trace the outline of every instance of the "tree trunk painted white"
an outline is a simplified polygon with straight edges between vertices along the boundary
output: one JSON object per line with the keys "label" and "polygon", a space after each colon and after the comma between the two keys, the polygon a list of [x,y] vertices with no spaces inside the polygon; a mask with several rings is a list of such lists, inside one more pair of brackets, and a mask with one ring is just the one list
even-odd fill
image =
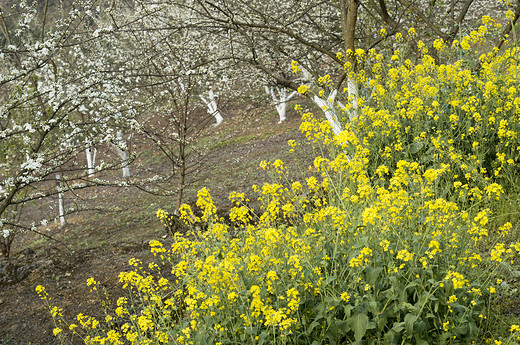
{"label": "tree trunk painted white", "polygon": [[320,98],[316,94],[313,99],[316,105],[322,109],[327,119],[332,127],[334,134],[338,135],[341,131],[341,125],[336,114],[336,109],[333,104],[338,90],[333,90],[329,95],[327,99]]}
{"label": "tree trunk painted white", "polygon": [[349,113],[349,118],[351,121],[358,116],[358,105],[357,101],[359,97],[359,90],[357,82],[352,78],[347,78],[347,84],[348,94],[349,98],[352,97],[352,105],[353,105],[352,109]]}
{"label": "tree trunk painted white", "polygon": [[61,179],[61,175],[60,174],[56,174],[57,185],[58,191],[58,198],[59,218],[61,227],[65,226],[66,224],[64,208],[63,195]]}
{"label": "tree trunk painted white", "polygon": [[215,95],[211,89],[208,94],[208,99],[204,98],[201,94],[200,97],[203,102],[204,102],[207,107],[207,112],[211,115],[216,119],[216,123],[212,125],[215,127],[219,126],[223,121],[223,118],[218,108],[216,100]]}
{"label": "tree trunk painted white", "polygon": [[[323,110],[327,119],[331,125],[334,133],[337,135],[341,132],[341,124],[339,123],[336,108],[333,104],[336,102],[340,108],[346,107],[339,101],[335,101],[337,90],[332,90],[326,100],[315,95],[312,100]],[[358,116],[358,108],[359,90],[358,85],[355,79],[347,77],[347,90],[349,99],[352,99],[352,108],[349,112],[349,120],[352,120]],[[313,79],[311,73],[306,69],[302,67],[302,71],[305,79],[309,81]]]}
{"label": "tree trunk painted white", "polygon": [[95,163],[97,150],[96,148],[92,149],[89,145],[86,149],[87,169],[88,177],[90,178],[94,176],[95,170]]}
{"label": "tree trunk painted white", "polygon": [[116,150],[120,157],[122,162],[123,178],[127,178],[131,177],[131,174],[129,166],[130,163],[129,160],[126,143],[123,138],[124,134],[122,130],[117,130],[116,135],[118,145],[115,145]]}
{"label": "tree trunk painted white", "polygon": [[[268,95],[270,95],[275,105],[277,111],[279,115],[279,120],[278,124],[280,124],[286,120],[286,116],[287,102],[294,97],[297,93],[297,91],[293,91],[288,97],[286,88],[275,86],[277,87],[269,86],[265,86],[265,90]],[[276,93],[274,92],[276,88]]]}

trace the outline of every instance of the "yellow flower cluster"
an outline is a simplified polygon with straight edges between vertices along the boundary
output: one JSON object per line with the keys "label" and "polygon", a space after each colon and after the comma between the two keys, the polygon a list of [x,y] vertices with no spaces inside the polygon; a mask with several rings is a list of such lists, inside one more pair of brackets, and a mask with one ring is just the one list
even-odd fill
{"label": "yellow flower cluster", "polygon": [[[462,60],[438,66],[422,41],[418,43],[422,56],[418,65],[411,62],[398,48],[388,60],[372,51],[346,52],[373,67],[362,72],[346,66],[348,78],[369,83],[373,94],[357,101],[359,116],[346,124],[338,135],[332,134],[331,125],[296,106],[302,117],[301,130],[322,155],[315,157],[311,175],[299,181],[287,179],[288,169],[281,160],[260,163],[264,170],[275,173],[275,182],[253,187],[258,196],[258,214],[249,207],[245,194],[231,193],[230,224],[216,217],[216,208],[208,188],[199,191],[197,204],[201,214],[198,218],[187,204],[180,207],[180,218],[187,223],[204,222],[206,230],[176,235],[170,247],[151,240],[151,252],[160,258],[160,263],[146,265],[138,260],[131,260],[132,271],[120,273],[120,281],[133,298],[119,298],[114,312],[108,315],[103,326],[93,318],[78,315],[80,327],[90,331],[85,343],[178,344],[204,344],[321,343],[324,338],[331,343],[451,343],[476,343],[490,325],[486,320],[495,297],[503,290],[499,267],[518,264],[520,245],[511,235],[516,222],[497,217],[501,203],[518,185],[517,159],[520,148],[516,64],[520,56],[520,50],[511,47],[499,55],[494,51],[479,56],[482,68],[477,74]],[[494,22],[484,17],[482,27],[453,44],[459,52],[482,42]],[[434,46],[439,55],[454,53],[440,40]],[[61,318],[61,310],[48,307],[54,318]],[[344,114],[353,107],[351,99],[341,110]],[[43,300],[48,298],[43,287],[36,288]],[[162,220],[169,216],[159,209],[157,216]],[[124,321],[122,325],[112,323],[116,315]],[[61,338],[64,327],[57,327],[55,334]],[[309,92],[310,86],[300,86],[300,93]],[[88,285],[96,289],[100,285],[89,279]],[[325,85],[331,81],[327,75],[319,82]],[[410,28],[408,36],[414,38],[417,32]],[[292,69],[298,73],[298,63],[292,62]],[[517,325],[510,326],[513,333],[520,331]]]}

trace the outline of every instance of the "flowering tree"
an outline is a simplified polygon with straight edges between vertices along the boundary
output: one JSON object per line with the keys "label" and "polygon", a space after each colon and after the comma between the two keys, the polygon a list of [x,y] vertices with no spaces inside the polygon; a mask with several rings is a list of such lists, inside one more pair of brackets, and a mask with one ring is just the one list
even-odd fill
{"label": "flowering tree", "polygon": [[[2,100],[0,107],[0,225],[5,238],[13,235],[13,229],[29,229],[37,232],[35,225],[27,224],[16,209],[28,201],[57,195],[68,189],[89,186],[82,181],[86,175],[84,167],[77,163],[76,156],[97,145],[115,139],[112,124],[116,123],[115,115],[126,109],[117,99],[125,89],[125,81],[121,74],[107,72],[107,67],[119,58],[113,49],[99,49],[109,44],[103,35],[113,29],[99,27],[95,29],[89,24],[96,16],[95,1],[73,1],[69,11],[53,11],[54,19],[49,17],[49,2],[41,10],[23,1],[10,10],[0,11],[0,21],[5,41],[0,52],[0,93]],[[56,188],[55,174],[61,175],[64,188]],[[90,165],[87,174],[91,175],[94,168]],[[4,246],[4,255],[9,250]]]}
{"label": "flowering tree", "polygon": [[[193,12],[175,3],[156,4],[145,1],[136,1],[130,6],[121,1],[117,6],[120,10],[109,18],[116,23],[129,23],[118,35],[119,49],[125,49],[135,56],[134,65],[126,72],[135,87],[132,91],[131,98],[137,113],[132,129],[155,147],[156,150],[166,158],[170,165],[170,173],[163,176],[155,176],[146,183],[146,181],[135,181],[143,190],[162,195],[175,195],[174,214],[182,203],[185,188],[189,183],[189,177],[200,170],[200,153],[194,145],[203,130],[209,127],[212,117],[216,121],[213,126],[218,126],[224,120],[218,108],[213,87],[220,90],[227,84],[224,69],[226,59],[219,59],[217,46],[214,37],[199,29],[200,24]],[[199,106],[201,99],[207,108],[207,113]]]}
{"label": "flowering tree", "polygon": [[[48,1],[40,8],[23,0],[12,8],[0,10],[0,22],[3,34],[0,58],[0,216],[3,236],[8,237],[16,227],[32,228],[16,217],[16,206],[41,197],[56,196],[70,188],[81,188],[104,182],[94,178],[97,171],[109,168],[123,168],[123,174],[128,178],[130,157],[123,134],[138,131],[153,141],[168,158],[181,182],[175,190],[166,189],[164,193],[177,193],[177,201],[183,198],[188,148],[210,118],[197,115],[192,104],[201,97],[218,125],[222,120],[212,89],[219,93],[228,80],[238,76],[250,85],[271,84],[267,91],[277,106],[281,122],[284,118],[289,89],[307,96],[323,110],[336,134],[341,130],[341,117],[356,117],[358,100],[369,87],[368,75],[355,74],[366,62],[367,51],[376,46],[394,50],[396,43],[389,36],[409,42],[410,50],[398,53],[418,57],[434,44],[455,42],[456,35],[462,36],[465,23],[472,19],[473,0],[453,1],[448,5],[433,5],[411,0],[378,1],[342,0],[331,2],[308,0],[294,2],[229,0],[205,0],[154,2],[143,0],[129,2],[116,0],[97,6],[95,0],[74,0],[67,10],[54,11]],[[113,143],[120,158],[115,164],[96,164],[96,148],[105,143]],[[512,25],[517,22],[520,10],[518,5],[511,16]],[[55,174],[61,175],[64,188],[56,188]],[[288,66],[293,60],[293,70],[302,72],[296,76],[288,72]],[[78,163],[78,156],[86,157],[87,168]],[[346,92],[345,107],[340,101],[342,91]],[[349,111],[337,111],[338,106]]]}
{"label": "flowering tree", "polygon": [[[234,61],[240,64],[247,64],[278,87],[296,90],[303,84],[308,86],[302,93],[318,105],[332,121],[332,128],[339,126],[331,115],[345,117],[335,110],[339,96],[343,90],[352,106],[345,116],[351,118],[356,116],[357,99],[370,88],[365,81],[360,81],[352,75],[364,65],[364,53],[375,47],[393,52],[398,45],[410,47],[401,52],[402,57],[407,55],[417,58],[423,53],[422,47],[433,51],[433,44],[439,40],[449,45],[475,20],[477,4],[475,0],[453,1],[447,4],[417,0],[382,0],[378,1],[340,0],[332,2],[309,0],[295,2],[228,0],[196,0],[188,5],[200,16],[212,22],[220,31],[228,34],[222,36]],[[286,72],[291,61],[297,61],[303,73],[298,78]],[[287,101],[281,95],[273,100],[282,109]],[[312,84],[318,84],[324,93],[313,92]],[[320,83],[319,78],[329,75],[328,83]],[[274,93],[267,89],[268,94],[272,97]]]}

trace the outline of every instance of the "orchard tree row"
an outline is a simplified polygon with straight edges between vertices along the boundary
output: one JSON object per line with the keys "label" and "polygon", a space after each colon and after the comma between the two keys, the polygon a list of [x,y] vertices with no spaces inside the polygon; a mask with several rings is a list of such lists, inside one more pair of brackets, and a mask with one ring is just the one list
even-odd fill
{"label": "orchard tree row", "polygon": [[[364,52],[375,49],[392,53],[397,47],[409,59],[419,59],[422,49],[430,49],[441,40],[448,45],[461,41],[480,18],[483,8],[491,15],[512,9],[515,24],[520,11],[518,3],[496,4],[492,1],[456,0],[445,2],[414,0],[291,0],[287,1],[215,0],[114,0],[110,1],[78,0],[63,1],[37,0],[31,1],[13,1],[0,5],[0,244],[3,255],[9,255],[10,246],[16,234],[22,231],[38,231],[38,225],[21,218],[23,208],[28,202],[49,197],[62,199],[63,192],[97,186],[135,186],[152,193],[175,196],[174,213],[179,209],[190,172],[198,168],[188,164],[188,156],[198,154],[192,145],[204,129],[219,125],[225,119],[217,106],[218,97],[234,100],[247,89],[256,88],[266,91],[266,98],[276,106],[280,124],[286,119],[287,102],[297,95],[304,95],[321,108],[337,135],[345,122],[357,115],[359,101],[370,94],[370,75],[360,79],[354,72],[366,64]],[[152,144],[166,157],[171,167],[169,175],[141,174],[147,178],[132,177],[132,160],[140,153],[131,151],[131,139],[136,135]],[[495,35],[499,49],[511,28],[510,24]],[[112,179],[105,172],[122,170],[123,179]],[[60,216],[63,223],[67,211],[60,202]],[[452,57],[433,55],[441,63]]]}

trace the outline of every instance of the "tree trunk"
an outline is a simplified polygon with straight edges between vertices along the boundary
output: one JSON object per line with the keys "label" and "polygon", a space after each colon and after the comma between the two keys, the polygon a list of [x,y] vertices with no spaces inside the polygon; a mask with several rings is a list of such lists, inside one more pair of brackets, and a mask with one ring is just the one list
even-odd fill
{"label": "tree trunk", "polygon": [[[357,20],[359,4],[359,0],[340,0],[340,5],[342,25],[345,52],[347,61],[351,63],[353,71],[356,71],[355,46],[355,29]],[[347,77],[347,84],[348,96],[353,99],[353,107],[349,114],[350,120],[358,116],[358,110],[357,100],[359,97],[359,89],[356,80],[348,76]]]}
{"label": "tree trunk", "polygon": [[183,197],[185,184],[186,170],[186,155],[187,135],[188,135],[187,131],[189,107],[189,103],[190,91],[183,88],[185,95],[184,103],[182,108],[178,108],[180,115],[179,128],[178,126],[179,140],[178,171],[179,177],[177,194],[177,198],[175,207],[174,214],[178,216],[180,215],[179,209],[182,204]]}
{"label": "tree trunk", "polygon": [[[130,164],[128,154],[126,147],[126,144],[123,137],[124,135],[122,130],[118,130],[116,133],[117,140],[119,145],[117,148],[118,153],[121,158],[122,162],[123,178],[127,178],[131,177],[131,175],[129,165]],[[121,149],[120,147],[125,147],[125,149]]]}
{"label": "tree trunk", "polygon": [[353,55],[355,50],[355,41],[354,43],[355,35],[355,30],[357,19],[359,4],[359,0],[340,0],[340,5],[342,25],[344,43],[344,47],[348,60],[353,64],[355,64],[355,60],[353,56],[348,53],[349,49]]}
{"label": "tree trunk", "polygon": [[[279,87],[265,86],[266,94],[270,95],[275,105],[277,111],[279,115],[279,120],[278,124],[280,124],[286,120],[286,114],[287,102],[294,97],[297,93],[297,91],[293,91],[288,97],[287,94],[287,90],[283,87]],[[277,92],[275,94],[275,88]]]}
{"label": "tree trunk", "polygon": [[201,95],[200,97],[202,101],[206,104],[207,108],[207,112],[211,115],[216,119],[216,123],[212,125],[215,127],[219,126],[223,121],[223,118],[219,110],[218,111],[218,106],[216,100],[215,95],[211,89],[208,94],[208,99],[206,99]]}
{"label": "tree trunk", "polygon": [[358,116],[358,105],[357,100],[359,97],[359,91],[357,81],[351,78],[348,78],[347,81],[348,92],[349,98],[351,95],[353,99],[352,102],[352,108],[349,112],[349,118],[351,121]]}
{"label": "tree trunk", "polygon": [[183,123],[181,123],[180,131],[179,150],[179,155],[178,173],[179,177],[177,195],[174,213],[178,217],[180,214],[179,209],[182,204],[185,184],[186,166],[186,118],[187,114],[184,114]]}
{"label": "tree trunk", "polygon": [[176,204],[174,212],[175,215],[178,216],[180,215],[179,209],[182,204],[184,190],[185,176],[185,163],[183,159],[179,167],[179,176],[178,189],[176,199]]}
{"label": "tree trunk", "polygon": [[64,227],[66,224],[64,206],[63,195],[61,179],[61,175],[60,174],[56,174],[57,185],[58,191],[58,198],[59,218],[61,227]]}
{"label": "tree trunk", "polygon": [[335,89],[329,95],[327,99],[321,98],[315,95],[313,99],[316,105],[322,109],[328,121],[332,127],[334,134],[338,135],[341,131],[341,125],[339,122],[334,105],[334,102],[337,92]]}
{"label": "tree trunk", "polygon": [[97,150],[96,148],[92,149],[89,145],[84,152],[86,152],[87,166],[87,173],[89,178],[93,177],[93,176],[95,172],[95,163]]}

